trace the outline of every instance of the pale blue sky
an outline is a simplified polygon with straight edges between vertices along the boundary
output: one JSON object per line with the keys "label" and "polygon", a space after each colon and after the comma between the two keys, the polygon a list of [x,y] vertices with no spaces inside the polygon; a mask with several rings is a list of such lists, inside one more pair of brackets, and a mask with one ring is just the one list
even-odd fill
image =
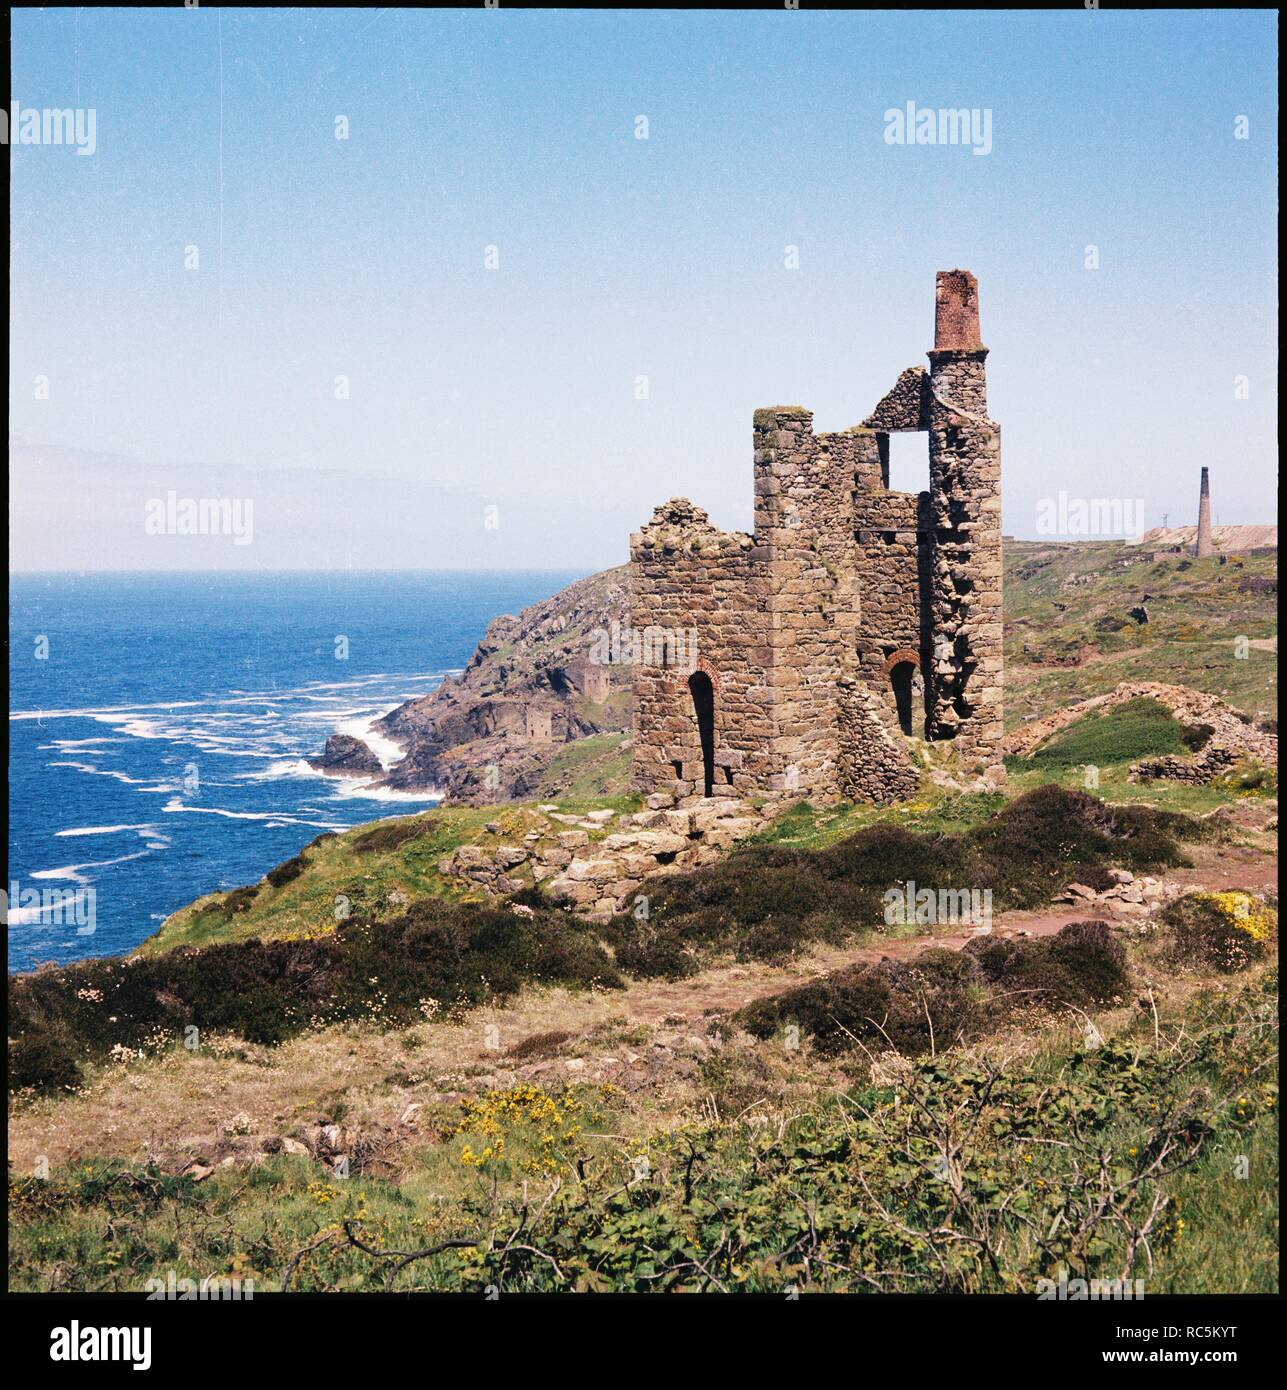
{"label": "pale blue sky", "polygon": [[[625,560],[628,537],[667,496],[685,493],[727,527],[751,524],[751,411],[774,402],[806,404],[820,430],[853,425],[931,344],[935,270],[968,266],[980,279],[993,415],[1002,423],[1006,531],[1035,535],[1038,501],[1056,495],[1143,498],[1145,524],[1194,519],[1200,465],[1209,465],[1218,521],[1267,521],[1275,503],[1276,17],[1272,12],[846,13],[188,10],[18,10],[13,17],[13,94],[22,105],[95,108],[97,151],[12,147],[12,429],[30,450],[82,451],[107,500],[122,456],[166,487],[218,487],[278,512],[274,538],[292,532],[281,499],[352,474],[352,509],[332,528],[314,507],[289,538],[225,555],[229,564],[607,565]],[[886,145],[884,111],[906,105],[991,109],[993,151]],[[164,565],[142,527],[75,535],[77,568]],[[60,473],[48,481],[17,522],[58,527]],[[395,506],[407,536],[391,544],[386,517]],[[185,246],[200,247],[200,271],[184,270]],[[83,466],[67,500],[85,508]],[[350,377],[350,400],[333,399],[336,376]],[[1100,269],[1085,269],[1086,245],[1099,246]],[[486,246],[499,247],[500,269],[484,269]],[[799,270],[784,268],[785,247],[799,247]]]}

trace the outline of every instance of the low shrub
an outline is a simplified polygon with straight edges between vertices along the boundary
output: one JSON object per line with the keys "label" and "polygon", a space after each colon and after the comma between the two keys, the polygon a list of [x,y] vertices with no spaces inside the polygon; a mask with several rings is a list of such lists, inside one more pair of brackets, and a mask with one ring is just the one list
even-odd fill
{"label": "low shrub", "polygon": [[1192,893],[1176,900],[1164,909],[1161,918],[1167,930],[1163,948],[1166,956],[1182,965],[1202,964],[1228,974],[1244,970],[1254,961],[1264,958],[1277,934],[1277,912],[1261,900],[1242,891]]}
{"label": "low shrub", "polygon": [[231,916],[249,910],[258,894],[259,890],[259,884],[252,884],[236,888],[225,894],[218,905],[218,910],[225,916]]}
{"label": "low shrub", "polygon": [[885,959],[876,964],[852,966],[802,986],[752,1002],[736,1018],[755,1037],[767,1040],[793,1025],[823,1053],[836,1053],[862,1046],[874,1052],[891,1049],[914,1057],[979,1037],[1004,1022],[1018,1008],[1099,1005],[1121,998],[1130,986],[1125,949],[1103,922],[1070,923],[1053,936],[1038,939],[978,937],[959,952],[933,947],[906,963]]}
{"label": "low shrub", "polygon": [[1253,757],[1241,757],[1227,770],[1212,779],[1213,786],[1236,795],[1253,795],[1259,797],[1276,797],[1278,789],[1277,769],[1266,766]]}
{"label": "low shrub", "polygon": [[1038,907],[1073,880],[1101,889],[1111,886],[1110,864],[1138,871],[1188,863],[1180,844],[1203,833],[1189,817],[1141,806],[1111,806],[1086,793],[1047,784],[1016,799],[989,820],[958,834],[922,834],[882,823],[819,851],[766,845],[750,846],[709,867],[650,880],[640,892],[649,899],[649,921],[642,927],[628,908],[604,928],[622,969],[637,976],[678,978],[695,970],[713,953],[729,953],[741,960],[783,961],[810,943],[841,940],[858,930],[883,928],[886,893],[908,883],[937,890],[991,890],[994,910]]}
{"label": "low shrub", "polygon": [[968,834],[982,861],[977,884],[992,887],[994,905],[1000,908],[1031,908],[1046,902],[1075,875],[1086,881],[1098,871],[1097,882],[1089,886],[1108,887],[1103,872],[1110,864],[1140,870],[1182,866],[1189,862],[1181,847],[1182,840],[1199,838],[1203,829],[1189,817],[1144,806],[1112,806],[1084,792],[1067,790],[1051,783],[1016,799],[997,817]]}
{"label": "low shrub", "polygon": [[9,1085],[12,1090],[68,1090],[76,1088],[80,1080],[76,1042],[67,1028],[53,1025],[34,1033],[11,1040],[8,1047],[8,1069]]}
{"label": "low shrub", "polygon": [[615,951],[616,964],[629,974],[638,978],[658,978],[677,979],[694,973],[698,965],[697,956],[686,949],[679,931],[671,926],[659,930],[637,931],[623,938],[618,935]]}
{"label": "low shrub", "polygon": [[355,915],[326,937],[288,941],[253,940],[177,950],[158,956],[83,961],[64,968],[9,978],[10,1087],[41,1090],[75,1084],[68,1064],[129,1057],[167,1046],[189,1027],[234,1034],[256,1044],[273,1045],[317,1023],[364,1019],[395,1025],[421,1017],[427,1000],[450,1006],[507,996],[530,982],[618,988],[622,981],[605,950],[582,921],[562,912],[540,912],[528,918],[497,907],[421,899],[399,917],[382,923]]}
{"label": "low shrub", "polygon": [[370,853],[394,851],[427,834],[435,827],[431,816],[411,816],[395,818],[380,822],[368,831],[352,838],[349,845],[355,853]]}
{"label": "low shrub", "polygon": [[1028,1004],[1085,1006],[1107,1004],[1124,996],[1130,983],[1125,949],[1107,924],[1099,920],[1066,924],[1056,935],[1038,938],[980,938],[967,944],[964,950],[976,958],[992,992],[992,1003],[1003,1013]]}
{"label": "low shrub", "polygon": [[506,1055],[509,1059],[522,1060],[547,1057],[555,1055],[560,1047],[574,1036],[571,1032],[564,1030],[552,1030],[531,1035],[508,1049]]}
{"label": "low shrub", "polygon": [[1181,738],[1186,748],[1193,752],[1201,751],[1208,743],[1215,732],[1214,728],[1206,723],[1192,726],[1184,726]]}
{"label": "low shrub", "polygon": [[304,871],[307,865],[305,855],[301,853],[270,870],[265,876],[267,882],[274,888],[279,888],[299,877]]}
{"label": "low shrub", "polygon": [[982,1018],[980,1005],[987,993],[976,988],[983,977],[976,961],[966,954],[934,947],[907,963],[885,959],[874,965],[852,966],[814,982],[751,1003],[736,1016],[744,1028],[757,1038],[768,1039],[792,1025],[813,1038],[816,1048],[825,1053],[839,1053],[861,1044],[880,1052],[891,1048],[911,1056],[945,1048],[974,1035]]}

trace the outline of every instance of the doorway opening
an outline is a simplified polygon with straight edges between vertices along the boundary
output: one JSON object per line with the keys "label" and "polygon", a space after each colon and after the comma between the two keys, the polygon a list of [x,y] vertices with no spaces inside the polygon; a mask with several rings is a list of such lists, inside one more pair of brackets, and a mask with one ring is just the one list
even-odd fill
{"label": "doorway opening", "polygon": [[713,793],[715,764],[714,755],[714,695],[711,677],[704,672],[698,671],[691,675],[688,682],[699,730],[703,762],[704,796],[710,797]]}
{"label": "doorway opening", "polygon": [[890,672],[890,680],[895,700],[899,725],[903,733],[909,736],[913,735],[913,703],[914,681],[917,669],[911,661],[903,661],[893,666]]}

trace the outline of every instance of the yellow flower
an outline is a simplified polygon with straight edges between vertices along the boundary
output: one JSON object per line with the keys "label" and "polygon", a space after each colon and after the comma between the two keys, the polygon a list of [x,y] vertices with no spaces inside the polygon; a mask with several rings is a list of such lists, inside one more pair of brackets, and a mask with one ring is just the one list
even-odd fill
{"label": "yellow flower", "polygon": [[1242,891],[1227,891],[1195,894],[1196,899],[1215,908],[1228,923],[1258,942],[1268,940],[1276,934],[1277,913],[1258,898]]}

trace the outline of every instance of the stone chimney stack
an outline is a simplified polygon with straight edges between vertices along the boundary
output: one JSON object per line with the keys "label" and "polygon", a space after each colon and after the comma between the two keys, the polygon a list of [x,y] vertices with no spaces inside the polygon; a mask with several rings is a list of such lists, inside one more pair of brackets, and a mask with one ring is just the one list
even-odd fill
{"label": "stone chimney stack", "polygon": [[931,547],[930,659],[926,673],[927,732],[931,739],[954,739],[963,756],[991,762],[999,757],[1002,733],[1003,661],[1000,429],[988,416],[985,362],[989,350],[981,344],[978,283],[972,272],[956,269],[936,273],[935,347],[929,352],[932,398],[929,427]]}
{"label": "stone chimney stack", "polygon": [[1199,512],[1196,543],[1194,553],[1197,558],[1209,557],[1214,554],[1211,521],[1209,483],[1209,471],[1207,467],[1202,467],[1201,474]]}

